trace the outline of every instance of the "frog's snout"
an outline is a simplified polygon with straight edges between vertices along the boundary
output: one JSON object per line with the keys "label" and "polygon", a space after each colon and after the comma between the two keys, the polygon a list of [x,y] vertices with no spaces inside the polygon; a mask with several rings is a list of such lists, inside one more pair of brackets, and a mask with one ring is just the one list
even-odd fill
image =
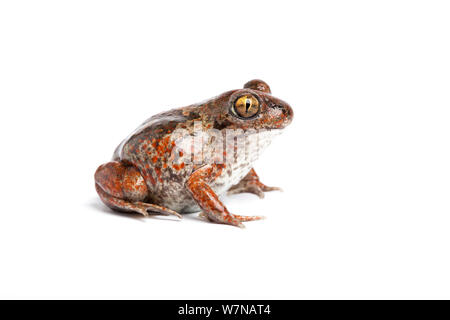
{"label": "frog's snout", "polygon": [[294,114],[292,107],[290,105],[286,104],[283,108],[283,114],[285,117],[289,122],[286,124],[290,124],[292,121]]}
{"label": "frog's snout", "polygon": [[277,121],[279,124],[280,128],[283,128],[289,125],[292,121],[294,114],[292,107],[288,104],[280,101],[279,103],[275,103],[270,106],[275,110],[277,110],[278,114],[276,117]]}
{"label": "frog's snout", "polygon": [[294,113],[292,108],[287,104],[283,107],[283,108],[282,112],[284,117],[284,127],[288,126],[291,123],[293,119]]}

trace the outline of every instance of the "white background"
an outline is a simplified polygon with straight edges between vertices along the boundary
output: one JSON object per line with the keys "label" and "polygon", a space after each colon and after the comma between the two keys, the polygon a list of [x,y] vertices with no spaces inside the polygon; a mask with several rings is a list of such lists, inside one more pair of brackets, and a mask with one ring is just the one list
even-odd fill
{"label": "white background", "polygon": [[[167,1],[155,3],[140,1],[2,1],[0,5],[0,105],[1,115],[0,298],[316,298],[450,298],[450,148],[450,5],[444,1],[259,1]],[[231,212],[247,215],[262,214],[269,219],[246,224],[246,229],[207,223],[192,214],[179,221],[168,218],[144,218],[111,212],[99,201],[94,188],[93,173],[99,164],[109,161],[115,146],[146,118],[161,111],[194,103],[238,87],[254,77],[268,81],[274,95],[290,103],[295,111],[294,122],[268,149],[255,167],[265,184],[283,187],[284,193],[268,193],[263,201],[251,194],[223,198]]]}

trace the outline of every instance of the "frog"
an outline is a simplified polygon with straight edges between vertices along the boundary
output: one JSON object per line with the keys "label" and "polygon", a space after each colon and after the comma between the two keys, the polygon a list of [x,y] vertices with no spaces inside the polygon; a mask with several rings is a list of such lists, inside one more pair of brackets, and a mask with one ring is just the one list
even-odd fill
{"label": "frog", "polygon": [[[289,104],[278,98],[274,97],[268,84],[261,80],[255,79],[245,83],[242,89],[231,90],[201,102],[163,112],[149,118],[120,143],[113,153],[112,160],[99,166],[94,174],[95,188],[102,202],[108,207],[116,211],[139,214],[143,216],[160,215],[181,218],[183,214],[198,212],[204,220],[243,228],[244,222],[260,220],[265,216],[247,216],[231,213],[222,201],[222,196],[243,193],[252,193],[264,199],[264,193],[281,189],[263,184],[254,168],[254,163],[275,137],[281,133],[293,120],[293,110]],[[258,143],[247,143],[254,140]]]}

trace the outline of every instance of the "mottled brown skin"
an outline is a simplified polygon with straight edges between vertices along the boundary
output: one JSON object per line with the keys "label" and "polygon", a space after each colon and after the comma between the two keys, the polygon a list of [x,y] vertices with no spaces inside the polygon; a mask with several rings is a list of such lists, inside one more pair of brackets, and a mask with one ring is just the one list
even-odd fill
{"label": "mottled brown skin", "polygon": [[[241,129],[244,133],[255,129],[277,132],[289,125],[293,117],[293,111],[287,103],[272,96],[269,86],[261,80],[252,80],[245,84],[243,89],[229,91],[202,103],[168,111],[151,117],[119,145],[114,154],[112,161],[100,166],[95,173],[95,185],[100,198],[106,205],[114,210],[139,213],[145,216],[152,214],[173,215],[181,217],[180,213],[202,211],[201,215],[211,221],[243,227],[242,222],[262,219],[258,216],[247,217],[231,214],[217,196],[226,192],[230,194],[245,192],[253,193],[262,198],[265,192],[280,189],[273,187],[268,187],[261,183],[249,160],[236,153],[236,161],[232,163],[214,163],[209,157],[195,162],[199,154],[206,155],[212,148],[212,142],[205,143],[200,151],[192,155],[180,146],[186,140],[176,140],[174,132],[182,129],[189,133],[186,139],[195,136],[193,124],[199,124],[202,130],[214,129],[223,134],[229,129]],[[233,108],[238,98],[244,96],[253,96],[259,101],[258,113],[249,118],[243,118],[236,114]],[[208,134],[205,141],[213,141],[214,137]],[[264,145],[271,143],[269,139]]]}

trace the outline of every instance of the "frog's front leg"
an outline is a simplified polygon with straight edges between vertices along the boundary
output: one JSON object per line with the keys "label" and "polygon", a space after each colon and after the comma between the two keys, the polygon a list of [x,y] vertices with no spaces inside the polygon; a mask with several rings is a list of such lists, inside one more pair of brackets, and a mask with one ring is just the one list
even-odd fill
{"label": "frog's front leg", "polygon": [[263,219],[265,217],[259,216],[243,216],[231,214],[224,205],[209,185],[210,182],[221,176],[222,172],[225,168],[225,165],[221,164],[210,164],[196,170],[188,179],[187,186],[193,197],[203,211],[201,215],[206,217],[213,222],[234,225],[232,226],[244,227],[243,222]]}
{"label": "frog's front leg", "polygon": [[148,190],[144,179],[135,167],[117,161],[113,161],[102,165],[96,170],[95,177],[95,184],[96,190],[102,201],[110,208],[118,211],[127,212],[134,212],[139,213],[145,216],[152,215],[173,215],[182,218],[180,214],[172,210],[153,204],[144,202],[148,196]]}
{"label": "frog's front leg", "polygon": [[237,184],[233,186],[229,189],[227,193],[229,194],[247,193],[251,193],[255,194],[261,198],[264,198],[264,192],[279,190],[281,191],[281,188],[275,187],[271,187],[267,186],[260,182],[259,178],[254,169],[252,168],[246,176]]}

